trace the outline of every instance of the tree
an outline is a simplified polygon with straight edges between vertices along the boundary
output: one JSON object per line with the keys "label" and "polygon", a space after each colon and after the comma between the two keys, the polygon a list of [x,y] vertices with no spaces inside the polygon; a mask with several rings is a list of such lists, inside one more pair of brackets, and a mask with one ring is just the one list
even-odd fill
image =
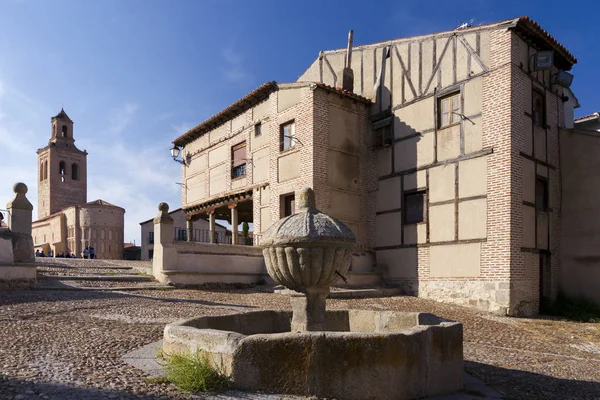
{"label": "tree", "polygon": [[242,224],[242,234],[244,238],[245,243],[248,244],[248,240],[249,226],[248,222],[244,221]]}

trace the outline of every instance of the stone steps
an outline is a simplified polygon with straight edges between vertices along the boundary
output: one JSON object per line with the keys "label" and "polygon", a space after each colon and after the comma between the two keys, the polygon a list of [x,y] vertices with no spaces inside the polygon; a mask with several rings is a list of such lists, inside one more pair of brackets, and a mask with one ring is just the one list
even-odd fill
{"label": "stone steps", "polygon": [[54,280],[54,281],[42,284],[39,283],[31,288],[34,290],[50,290],[73,291],[114,291],[112,292],[129,291],[154,290],[171,290],[175,289],[174,287],[160,284],[139,284],[135,286],[99,286],[95,287],[83,286],[73,286],[69,285],[69,281],[61,282],[63,281]]}
{"label": "stone steps", "polygon": [[138,282],[151,282],[154,280],[153,277],[144,275],[112,275],[108,274],[104,275],[100,275],[96,274],[92,275],[66,276],[48,275],[41,275],[45,279],[54,279],[62,281],[115,281]]}

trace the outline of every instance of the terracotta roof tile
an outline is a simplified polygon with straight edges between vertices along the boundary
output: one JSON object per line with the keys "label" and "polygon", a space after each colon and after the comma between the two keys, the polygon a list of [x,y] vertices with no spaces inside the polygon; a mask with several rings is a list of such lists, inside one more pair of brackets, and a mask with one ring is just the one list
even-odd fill
{"label": "terracotta roof tile", "polygon": [[331,92],[337,93],[354,99],[368,104],[371,103],[371,100],[365,97],[359,95],[355,93],[344,89],[339,87],[333,87],[320,82],[315,82],[314,84],[321,88]]}
{"label": "terracotta roof tile", "polygon": [[575,118],[574,121],[578,121],[595,118],[599,118],[600,120],[600,112],[597,112],[587,115]]}
{"label": "terracotta roof tile", "polygon": [[527,16],[522,16],[518,18],[516,27],[521,28],[532,31],[538,34],[543,38],[570,63],[575,64],[577,63],[577,59],[560,43],[551,35],[536,22]]}
{"label": "terracotta roof tile", "polygon": [[270,94],[278,89],[276,81],[272,81],[264,84],[219,112],[182,135],[175,139],[172,143],[178,146],[182,146],[209,131],[215,128],[238,115],[254,105],[266,99]]}

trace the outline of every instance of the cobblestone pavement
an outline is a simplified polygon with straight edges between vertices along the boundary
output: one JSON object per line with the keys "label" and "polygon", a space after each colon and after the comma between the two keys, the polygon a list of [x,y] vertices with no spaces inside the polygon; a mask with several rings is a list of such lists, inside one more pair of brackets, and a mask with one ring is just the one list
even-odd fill
{"label": "cobblestone pavement", "polygon": [[[152,383],[143,372],[125,364],[120,357],[130,351],[160,339],[166,323],[193,316],[225,314],[256,309],[289,309],[289,297],[246,288],[246,290],[153,290],[130,292],[39,290],[1,291],[0,297],[0,399],[184,399],[199,398],[180,392],[171,385]],[[463,322],[465,367],[468,372],[504,394],[506,399],[600,399],[600,324],[585,324],[546,319],[518,319],[495,317],[459,307],[411,297],[392,297],[379,299],[327,300],[329,309],[357,308],[431,312],[439,316]],[[250,394],[238,393],[234,395],[214,398],[257,398]]]}

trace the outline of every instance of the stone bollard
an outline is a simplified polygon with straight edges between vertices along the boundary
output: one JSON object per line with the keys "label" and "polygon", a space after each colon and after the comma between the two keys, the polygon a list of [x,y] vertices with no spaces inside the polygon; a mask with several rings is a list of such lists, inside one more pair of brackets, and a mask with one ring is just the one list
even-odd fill
{"label": "stone bollard", "polygon": [[32,229],[32,214],[33,206],[26,197],[28,189],[24,183],[19,182],[12,187],[15,195],[12,201],[7,204],[8,217],[7,224],[12,234],[13,256],[15,262],[26,262],[35,261],[35,257],[33,245],[33,240],[31,235]]}
{"label": "stone bollard", "polygon": [[165,202],[161,202],[158,207],[159,212],[157,216],[153,221],[154,225],[155,244],[157,241],[161,244],[174,243],[174,238],[175,236],[173,228],[174,221],[172,217],[168,214],[169,209],[169,205]]}
{"label": "stone bollard", "polygon": [[175,233],[173,225],[175,220],[168,214],[169,208],[167,203],[161,202],[158,206],[159,214],[153,219],[154,227],[154,251],[152,264],[153,270],[153,276],[162,283],[167,283],[169,278],[162,272],[170,269],[176,264],[177,258],[177,252],[174,246]]}
{"label": "stone bollard", "polygon": [[21,182],[14,184],[13,189],[15,195],[12,201],[10,201],[7,205],[8,216],[7,223],[12,232],[28,234],[31,235],[32,231],[32,216],[33,206],[26,197],[28,189],[26,184]]}

